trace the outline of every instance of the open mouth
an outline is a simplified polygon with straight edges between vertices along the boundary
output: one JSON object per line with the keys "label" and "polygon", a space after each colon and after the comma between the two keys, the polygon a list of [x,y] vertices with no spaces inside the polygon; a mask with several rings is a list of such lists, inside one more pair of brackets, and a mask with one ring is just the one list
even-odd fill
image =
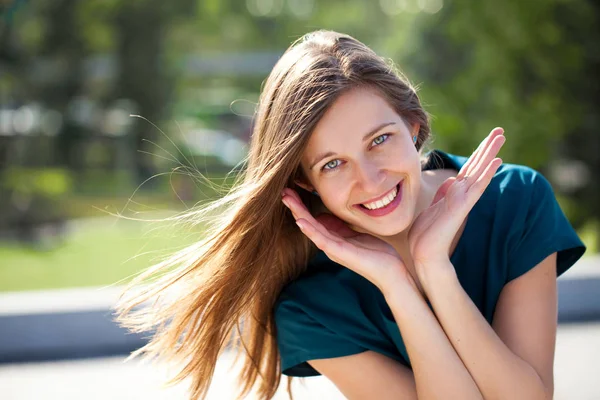
{"label": "open mouth", "polygon": [[360,204],[361,207],[371,210],[374,210],[383,208],[390,204],[397,196],[399,191],[399,183],[393,189],[388,192],[385,196],[378,200],[373,202],[368,203]]}
{"label": "open mouth", "polygon": [[402,192],[403,180],[387,193],[378,199],[378,200],[367,203],[358,204],[357,207],[362,211],[371,216],[379,216],[387,214],[392,211],[397,207],[401,200],[402,196]]}

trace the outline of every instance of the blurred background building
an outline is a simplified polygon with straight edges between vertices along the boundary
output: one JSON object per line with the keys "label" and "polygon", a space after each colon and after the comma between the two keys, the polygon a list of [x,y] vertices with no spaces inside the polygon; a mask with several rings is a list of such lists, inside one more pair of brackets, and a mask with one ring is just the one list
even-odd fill
{"label": "blurred background building", "polygon": [[[562,207],[588,247],[586,273],[577,277],[589,292],[600,291],[597,256],[600,242],[600,183],[596,174],[600,169],[600,29],[600,2],[593,0],[555,0],[478,2],[457,0],[0,0],[0,335],[14,337],[7,351],[0,350],[0,399],[7,384],[36,378],[35,371],[71,374],[49,364],[22,364],[28,362],[123,354],[140,343],[141,337],[102,348],[86,344],[93,331],[120,338],[123,333],[110,325],[107,311],[116,291],[128,278],[165,254],[194,241],[194,231],[175,229],[159,220],[219,195],[246,154],[253,114],[263,80],[291,42],[308,31],[324,28],[351,34],[395,62],[420,89],[421,98],[432,115],[433,147],[468,156],[493,126],[504,126],[508,140],[501,153],[504,161],[528,165],[543,172],[551,180]],[[563,306],[564,310],[589,310],[575,318],[565,311],[560,321],[583,323],[578,331],[569,324],[569,337],[588,337],[600,320],[598,297],[589,296]],[[76,350],[42,345],[52,326],[67,327],[70,314],[76,315],[83,337],[66,339],[65,343],[77,343]],[[113,359],[91,361],[91,371],[114,369]],[[10,398],[29,398],[23,384],[17,394],[13,384]],[[600,364],[582,364],[581,377]],[[600,341],[585,343],[597,351]],[[600,388],[589,395],[600,399]]]}

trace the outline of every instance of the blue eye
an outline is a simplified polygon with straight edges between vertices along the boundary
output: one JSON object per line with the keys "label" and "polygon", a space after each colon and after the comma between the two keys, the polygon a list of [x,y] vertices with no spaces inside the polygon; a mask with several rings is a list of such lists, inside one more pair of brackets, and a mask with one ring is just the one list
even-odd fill
{"label": "blue eye", "polygon": [[391,134],[382,134],[374,139],[372,142],[375,145],[379,145],[386,141],[390,135]]}
{"label": "blue eye", "polygon": [[330,161],[323,166],[323,170],[332,170],[339,166],[341,163],[341,161],[337,159]]}

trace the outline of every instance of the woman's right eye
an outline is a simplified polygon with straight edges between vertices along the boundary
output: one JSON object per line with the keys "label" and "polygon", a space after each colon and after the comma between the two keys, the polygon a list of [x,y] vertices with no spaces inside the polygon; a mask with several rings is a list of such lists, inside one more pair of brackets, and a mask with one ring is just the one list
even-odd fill
{"label": "woman's right eye", "polygon": [[324,165],[322,169],[326,171],[329,171],[334,169],[338,167],[341,163],[341,161],[337,159],[330,161]]}

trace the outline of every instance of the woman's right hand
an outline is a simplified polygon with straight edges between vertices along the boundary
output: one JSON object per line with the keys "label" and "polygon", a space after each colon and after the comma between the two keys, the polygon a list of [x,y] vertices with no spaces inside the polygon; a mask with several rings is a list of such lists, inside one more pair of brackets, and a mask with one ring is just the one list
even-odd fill
{"label": "woman's right hand", "polygon": [[294,190],[287,188],[282,193],[282,201],[289,208],[302,232],[333,261],[350,269],[369,280],[383,291],[384,286],[392,284],[400,279],[409,281],[416,290],[418,288],[400,256],[391,245],[371,235],[357,232],[351,229],[341,219],[329,214],[323,214],[314,218]]}

